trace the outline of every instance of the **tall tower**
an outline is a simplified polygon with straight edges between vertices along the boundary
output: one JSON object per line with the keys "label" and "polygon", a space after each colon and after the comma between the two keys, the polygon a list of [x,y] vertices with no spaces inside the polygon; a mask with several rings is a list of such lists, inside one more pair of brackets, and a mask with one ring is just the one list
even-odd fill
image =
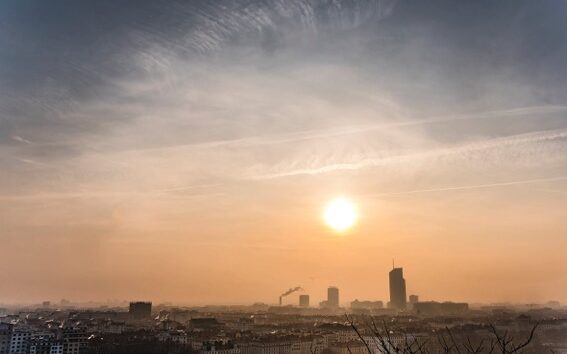
{"label": "tall tower", "polygon": [[390,302],[392,308],[395,309],[402,310],[406,309],[406,285],[405,280],[403,277],[403,268],[393,268],[389,273]]}
{"label": "tall tower", "polygon": [[336,287],[331,286],[328,288],[328,292],[327,305],[330,308],[338,308],[339,306],[339,289]]}

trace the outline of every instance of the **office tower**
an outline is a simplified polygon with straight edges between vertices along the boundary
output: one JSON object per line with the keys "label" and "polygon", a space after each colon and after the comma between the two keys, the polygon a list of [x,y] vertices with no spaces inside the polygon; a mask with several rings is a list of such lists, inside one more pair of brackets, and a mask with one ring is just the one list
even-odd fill
{"label": "office tower", "polygon": [[330,308],[338,308],[339,306],[339,289],[336,287],[332,286],[328,288],[328,292],[327,305]]}
{"label": "office tower", "polygon": [[389,273],[390,300],[390,304],[391,308],[395,309],[402,310],[406,308],[406,285],[405,280],[403,277],[403,268],[393,268]]}
{"label": "office tower", "polygon": [[304,294],[299,296],[299,306],[302,307],[309,307],[309,299],[310,301],[309,295]]}
{"label": "office tower", "polygon": [[150,302],[131,302],[129,305],[129,313],[131,318],[140,320],[141,319],[147,319],[151,318],[151,313],[152,303]]}

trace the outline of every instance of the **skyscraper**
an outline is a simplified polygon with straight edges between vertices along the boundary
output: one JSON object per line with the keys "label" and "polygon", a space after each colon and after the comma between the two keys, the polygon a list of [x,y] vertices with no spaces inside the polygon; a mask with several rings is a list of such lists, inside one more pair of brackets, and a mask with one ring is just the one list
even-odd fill
{"label": "skyscraper", "polygon": [[338,308],[339,306],[339,289],[336,287],[331,286],[328,288],[328,292],[327,305],[330,308]]}
{"label": "skyscraper", "polygon": [[406,308],[406,287],[405,280],[403,277],[403,268],[393,268],[389,273],[390,300],[390,306],[394,309],[402,310]]}

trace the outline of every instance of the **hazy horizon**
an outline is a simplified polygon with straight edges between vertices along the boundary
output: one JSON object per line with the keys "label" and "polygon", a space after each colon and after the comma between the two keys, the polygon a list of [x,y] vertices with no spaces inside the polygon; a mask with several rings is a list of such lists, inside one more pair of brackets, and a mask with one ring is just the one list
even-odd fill
{"label": "hazy horizon", "polygon": [[[102,301],[109,299],[141,299],[199,304],[276,303],[280,293],[293,286],[305,287],[315,305],[326,296],[327,285],[340,287],[341,304],[355,299],[388,301],[388,274],[393,261],[404,270],[408,294],[417,294],[424,300],[480,302],[544,303],[550,300],[567,301],[567,35],[567,2],[551,1],[283,0],[155,1],[67,1],[7,0],[0,7],[0,303],[35,302],[43,300]],[[358,214],[356,225],[341,234],[323,223],[323,209],[332,200],[341,196],[353,201]]]}

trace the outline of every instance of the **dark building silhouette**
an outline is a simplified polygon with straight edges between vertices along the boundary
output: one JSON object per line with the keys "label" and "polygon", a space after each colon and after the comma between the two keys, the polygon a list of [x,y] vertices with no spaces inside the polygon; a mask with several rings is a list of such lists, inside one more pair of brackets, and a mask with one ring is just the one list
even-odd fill
{"label": "dark building silhouette", "polygon": [[416,295],[410,295],[409,298],[409,308],[412,309],[413,309],[415,304],[419,302],[419,297]]}
{"label": "dark building silhouette", "polygon": [[332,286],[328,288],[327,307],[332,308],[338,308],[339,306],[339,289],[336,287]]}
{"label": "dark building silhouette", "polygon": [[418,302],[412,306],[416,314],[424,316],[457,315],[462,315],[466,313],[469,309],[467,303],[439,302],[430,301],[428,302]]}
{"label": "dark building silhouette", "polygon": [[310,300],[309,295],[303,294],[299,296],[299,306],[302,307],[309,307]]}
{"label": "dark building silhouette", "polygon": [[151,317],[152,302],[131,302],[129,305],[129,313],[131,318],[139,320],[152,318]]}
{"label": "dark building silhouette", "polygon": [[352,301],[350,305],[352,310],[356,309],[373,310],[378,309],[382,309],[384,306],[382,301],[360,301],[356,299]]}
{"label": "dark building silhouette", "polygon": [[194,318],[189,321],[188,328],[195,332],[216,332],[222,330],[224,327],[224,323],[219,322],[216,318],[210,317],[205,317],[201,318]]}
{"label": "dark building silhouette", "polygon": [[403,268],[393,268],[389,273],[390,302],[390,307],[394,309],[402,310],[406,309],[406,285],[405,280],[403,277]]}
{"label": "dark building silhouette", "polygon": [[337,287],[331,286],[328,289],[327,296],[327,300],[321,302],[320,305],[322,308],[331,309],[337,309],[339,306],[339,290]]}

